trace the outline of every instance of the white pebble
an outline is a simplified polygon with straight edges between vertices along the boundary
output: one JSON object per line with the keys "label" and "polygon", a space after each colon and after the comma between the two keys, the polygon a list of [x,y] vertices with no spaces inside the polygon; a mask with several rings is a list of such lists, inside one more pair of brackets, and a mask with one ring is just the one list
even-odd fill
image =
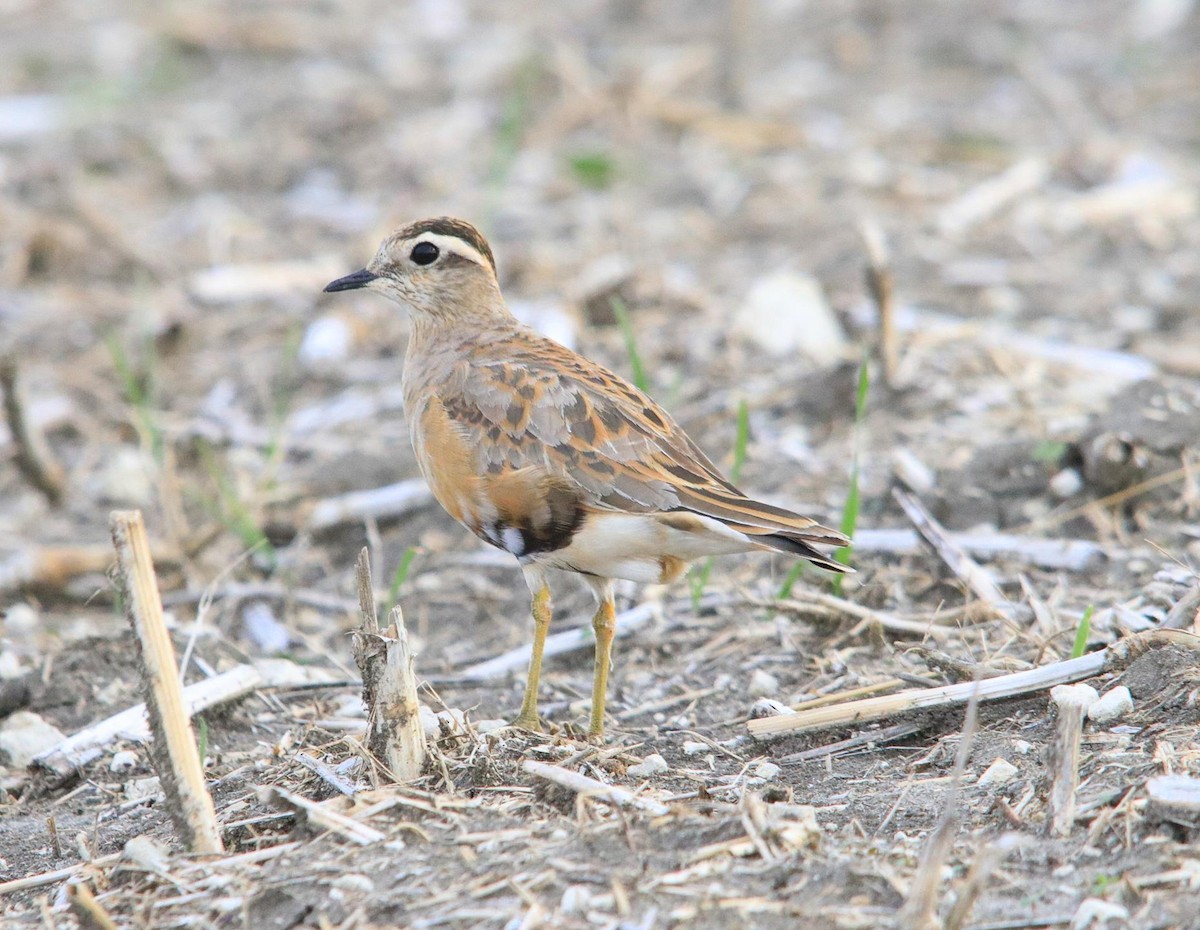
{"label": "white pebble", "polygon": [[734,331],[755,343],[759,348],[776,357],[802,355],[819,365],[828,366],[841,358],[847,346],[846,336],[839,319],[830,306],[819,282],[812,275],[783,271],[768,275],[756,281],[744,302],[736,312],[733,323]]}
{"label": "white pebble", "polygon": [[510,725],[508,721],[503,719],[488,719],[479,721],[474,724],[475,730],[480,734],[486,734],[507,728]]}
{"label": "white pebble", "polygon": [[563,914],[568,915],[585,914],[591,901],[591,893],[587,887],[580,885],[570,885],[564,890],[560,904],[560,909]]}
{"label": "white pebble", "polygon": [[786,715],[794,713],[791,708],[777,700],[763,697],[756,701],[751,708],[749,715],[751,719],[756,719],[773,716]]}
{"label": "white pebble", "polygon": [[349,891],[364,894],[369,894],[375,889],[375,883],[367,876],[359,873],[348,873],[339,876],[331,883],[333,888],[343,891]]}
{"label": "white pebble", "polygon": [[629,775],[640,778],[647,777],[668,771],[669,767],[666,761],[660,754],[652,753],[644,758],[642,762],[629,767],[627,771]]}
{"label": "white pebble", "polygon": [[110,771],[117,773],[122,773],[130,771],[138,765],[138,758],[135,752],[127,750],[122,750],[114,753],[109,766]]}
{"label": "white pebble", "polygon": [[58,728],[44,720],[40,715],[29,711],[17,711],[9,716],[0,726],[0,755],[6,758],[9,765],[15,768],[25,768],[36,756],[61,742],[66,737]]}
{"label": "white pebble", "polygon": [[1052,703],[1060,708],[1068,706],[1081,706],[1085,711],[1099,699],[1099,694],[1092,686],[1083,684],[1075,684],[1073,685],[1058,685],[1051,689],[1050,696]]}
{"label": "white pebble", "polygon": [[1134,705],[1129,689],[1125,686],[1118,686],[1111,689],[1098,699],[1088,710],[1088,718],[1096,723],[1101,725],[1116,721],[1126,714],[1133,710]]}
{"label": "white pebble", "polygon": [[1165,775],[1151,778],[1146,782],[1146,790],[1151,806],[1165,816],[1183,817],[1192,821],[1200,812],[1200,780],[1186,775]]}
{"label": "white pebble", "polygon": [[779,681],[775,676],[762,669],[755,669],[750,678],[748,685],[748,691],[751,696],[760,697],[768,697],[777,693],[779,689]]}
{"label": "white pebble", "polygon": [[1066,499],[1074,496],[1083,490],[1084,484],[1083,478],[1076,468],[1065,468],[1056,473],[1049,481],[1050,490],[1060,499]]}
{"label": "white pebble", "polygon": [[152,776],[143,778],[133,779],[125,783],[123,787],[123,792],[127,800],[133,801],[151,798],[161,793],[162,789],[159,777]]}
{"label": "white pebble", "polygon": [[996,758],[980,777],[977,784],[980,788],[993,787],[998,787],[1006,784],[1019,774],[1019,768],[1003,758]]}
{"label": "white pebble", "polygon": [[1096,898],[1089,898],[1081,902],[1072,919],[1070,926],[1071,930],[1101,930],[1110,926],[1110,921],[1116,921],[1123,926],[1129,917],[1129,911],[1121,905]]}
{"label": "white pebble", "polygon": [[683,753],[688,757],[699,755],[709,750],[710,747],[706,743],[697,741],[684,741],[682,749]]}
{"label": "white pebble", "polygon": [[1013,749],[1021,755],[1027,755],[1034,750],[1034,745],[1028,741],[1020,739],[1014,739],[1011,744]]}
{"label": "white pebble", "polygon": [[754,776],[768,781],[773,779],[779,775],[782,770],[780,766],[772,762],[766,761],[762,761],[754,768],[753,773]]}

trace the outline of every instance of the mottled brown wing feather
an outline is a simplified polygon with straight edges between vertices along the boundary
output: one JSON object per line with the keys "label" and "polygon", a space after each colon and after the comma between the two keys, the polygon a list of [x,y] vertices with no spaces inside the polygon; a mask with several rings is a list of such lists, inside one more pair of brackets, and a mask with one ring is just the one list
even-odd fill
{"label": "mottled brown wing feather", "polygon": [[492,475],[533,466],[570,478],[582,488],[585,500],[595,508],[641,513],[685,510],[718,519],[771,545],[774,533],[797,541],[843,545],[847,540],[839,533],[791,511],[749,499],[724,478],[713,463],[654,401],[623,379],[554,342],[525,330],[513,338],[478,347],[438,395],[448,415],[470,434],[479,451],[482,466]]}

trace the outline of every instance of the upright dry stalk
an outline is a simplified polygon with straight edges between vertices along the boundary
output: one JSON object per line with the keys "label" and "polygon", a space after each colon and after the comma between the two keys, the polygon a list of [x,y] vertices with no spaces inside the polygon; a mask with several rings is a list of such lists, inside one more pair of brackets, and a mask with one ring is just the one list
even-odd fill
{"label": "upright dry stalk", "polygon": [[354,651],[363,679],[363,699],[368,711],[367,747],[374,758],[382,761],[393,778],[401,783],[420,777],[427,749],[420,717],[414,656],[410,648],[401,609],[397,606],[392,609],[389,628],[381,634],[375,607],[368,552],[364,546],[357,563],[357,581],[363,625],[355,637]]}
{"label": "upright dry stalk", "polygon": [[222,853],[223,849],[212,800],[207,791],[196,743],[186,710],[173,649],[165,623],[148,540],[140,511],[114,511],[110,518],[110,529],[118,561],[117,578],[140,652],[147,713],[151,731],[150,754],[166,794],[170,813],[182,841],[190,851],[200,853]]}
{"label": "upright dry stalk", "polygon": [[882,228],[872,219],[864,219],[859,226],[867,257],[866,278],[868,289],[877,308],[879,328],[879,352],[885,384],[895,388],[899,363],[899,348],[895,320],[894,279],[885,237]]}
{"label": "upright dry stalk", "polygon": [[1061,685],[1051,690],[1051,698],[1057,709],[1058,723],[1051,751],[1052,785],[1050,800],[1050,833],[1061,838],[1068,836],[1073,826],[1076,807],[1076,795],[1079,779],[1080,746],[1083,721],[1088,708],[1097,698],[1097,692],[1088,685]]}
{"label": "upright dry stalk", "polygon": [[931,930],[939,926],[937,915],[938,894],[942,883],[942,871],[950,852],[962,815],[962,780],[970,754],[976,729],[979,694],[977,680],[976,689],[967,706],[961,737],[952,773],[950,789],[937,824],[923,847],[916,874],[911,884],[909,897],[898,914],[899,926],[906,930]]}
{"label": "upright dry stalk", "polygon": [[16,449],[15,463],[22,474],[55,508],[61,503],[65,488],[65,471],[52,454],[41,433],[28,422],[27,413],[19,387],[16,362],[11,356],[0,357],[0,392],[3,396],[4,413]]}

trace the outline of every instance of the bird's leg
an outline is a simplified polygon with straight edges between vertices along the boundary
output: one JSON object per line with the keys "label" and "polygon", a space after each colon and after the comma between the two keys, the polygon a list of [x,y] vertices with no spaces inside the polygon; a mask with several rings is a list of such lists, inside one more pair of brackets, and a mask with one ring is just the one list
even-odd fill
{"label": "bird's leg", "polygon": [[615,609],[611,584],[597,591],[600,602],[593,619],[593,626],[595,637],[595,657],[592,707],[588,738],[599,742],[603,737],[607,683],[611,659],[611,650],[616,626]]}
{"label": "bird's leg", "polygon": [[531,658],[525,692],[521,709],[513,724],[520,728],[536,732],[541,732],[537,711],[537,698],[544,646],[552,614],[550,589],[544,580],[540,580],[540,586],[534,589],[531,606],[531,611],[534,622],[534,635]]}

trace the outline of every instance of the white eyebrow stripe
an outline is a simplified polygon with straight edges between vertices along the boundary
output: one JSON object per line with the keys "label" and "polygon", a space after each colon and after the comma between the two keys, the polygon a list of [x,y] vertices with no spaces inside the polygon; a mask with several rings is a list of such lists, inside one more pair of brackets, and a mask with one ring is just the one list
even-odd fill
{"label": "white eyebrow stripe", "polygon": [[492,266],[485,256],[464,240],[458,237],[430,232],[426,232],[418,235],[409,240],[408,250],[411,254],[411,247],[419,242],[429,242],[437,246],[443,252],[448,252],[456,254],[473,262],[490,271]]}

